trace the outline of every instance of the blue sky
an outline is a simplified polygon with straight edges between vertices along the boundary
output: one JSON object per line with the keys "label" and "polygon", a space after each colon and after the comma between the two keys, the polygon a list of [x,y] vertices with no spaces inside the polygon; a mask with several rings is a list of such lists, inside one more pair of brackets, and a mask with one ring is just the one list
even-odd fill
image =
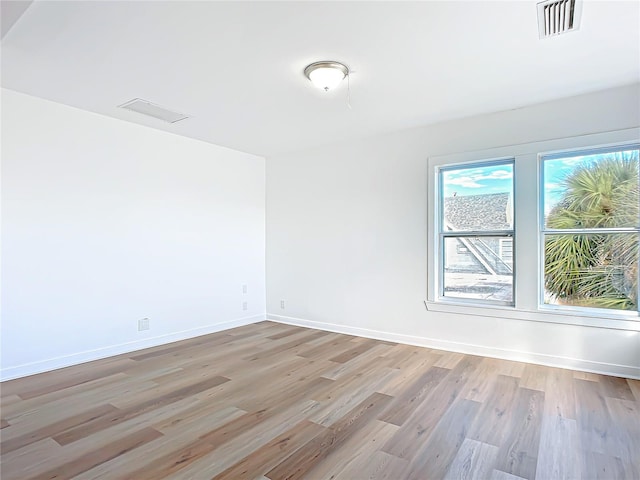
{"label": "blue sky", "polygon": [[558,203],[562,196],[563,190],[562,181],[578,166],[595,159],[601,155],[590,155],[586,156],[580,156],[548,160],[544,161],[544,180],[545,184],[544,193],[545,216]]}
{"label": "blue sky", "polygon": [[[454,196],[483,195],[495,193],[512,193],[513,164],[508,164],[455,169],[447,169],[442,172],[444,183],[444,197]],[[604,154],[599,153],[595,154],[544,160],[544,197],[545,211],[549,212],[560,199],[563,191],[562,180],[577,167],[586,163],[598,160]],[[638,150],[628,150],[627,153],[638,155]]]}

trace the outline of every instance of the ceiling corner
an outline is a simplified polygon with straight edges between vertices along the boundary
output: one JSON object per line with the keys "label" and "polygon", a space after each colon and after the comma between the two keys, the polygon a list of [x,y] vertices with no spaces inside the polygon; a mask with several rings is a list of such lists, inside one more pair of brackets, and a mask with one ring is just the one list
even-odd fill
{"label": "ceiling corner", "polygon": [[33,0],[0,0],[1,38],[3,39],[8,32],[29,7],[33,2]]}

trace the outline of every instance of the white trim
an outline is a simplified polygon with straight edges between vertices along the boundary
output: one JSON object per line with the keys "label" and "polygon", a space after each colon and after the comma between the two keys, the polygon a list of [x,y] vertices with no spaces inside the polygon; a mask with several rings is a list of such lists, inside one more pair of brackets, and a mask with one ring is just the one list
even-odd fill
{"label": "white trim", "polygon": [[[489,306],[475,304],[471,305],[452,301],[448,302],[442,301],[432,302],[426,300],[426,309],[431,311],[488,317],[507,318],[520,320],[573,325],[629,331],[640,331],[640,325],[636,312],[628,312],[628,320],[619,314],[607,316],[607,313],[598,315],[583,309],[558,308],[552,305],[542,307],[538,310],[530,310],[518,309],[508,306],[493,305]],[[606,325],[602,323],[606,320]]]}
{"label": "white trim", "polygon": [[424,337],[420,337],[323,322],[272,314],[267,314],[267,319],[281,323],[352,335],[386,341],[394,342],[423,347],[514,361],[538,364],[553,367],[564,368],[593,373],[636,379],[640,379],[640,367],[599,362],[552,355],[487,347],[478,345]]}
{"label": "white trim", "polygon": [[515,144],[474,151],[468,151],[434,156],[429,158],[430,165],[446,166],[463,165],[469,162],[506,159],[530,154],[536,156],[540,153],[546,154],[568,152],[596,146],[597,148],[622,145],[628,143],[637,143],[640,133],[640,126],[626,129],[595,133],[520,144]]}
{"label": "white trim", "polygon": [[1,369],[0,374],[0,381],[5,381],[67,367],[96,360],[158,346],[213,333],[254,323],[264,321],[266,316],[263,314],[240,318],[196,328],[124,343],[76,353]]}
{"label": "white trim", "polygon": [[[635,128],[569,137],[431,157],[428,159],[427,240],[427,308],[431,310],[555,323],[560,323],[636,331],[640,331],[640,314],[634,312],[604,311],[592,309],[578,309],[567,307],[550,308],[539,301],[542,297],[540,274],[542,247],[538,226],[540,215],[540,176],[539,155],[595,148],[613,147],[631,143],[636,144],[640,136],[640,128]],[[502,158],[515,158],[514,170],[515,238],[513,255],[515,295],[513,307],[503,308],[499,305],[475,303],[445,299],[440,296],[441,283],[437,269],[431,266],[440,265],[441,258],[437,253],[439,242],[439,169],[465,165]]]}

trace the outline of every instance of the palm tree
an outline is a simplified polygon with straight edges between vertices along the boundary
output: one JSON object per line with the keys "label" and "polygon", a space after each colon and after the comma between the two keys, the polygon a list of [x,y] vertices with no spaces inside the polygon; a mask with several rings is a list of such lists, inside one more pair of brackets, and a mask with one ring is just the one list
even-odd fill
{"label": "palm tree", "polygon": [[[606,234],[558,234],[548,235],[545,241],[545,288],[552,297],[573,305],[632,310],[637,309],[638,275],[638,235],[634,233],[610,233]],[[638,227],[640,211],[638,184],[638,150],[608,154],[576,168],[563,180],[564,194],[557,206],[547,216],[547,227],[555,229]]]}

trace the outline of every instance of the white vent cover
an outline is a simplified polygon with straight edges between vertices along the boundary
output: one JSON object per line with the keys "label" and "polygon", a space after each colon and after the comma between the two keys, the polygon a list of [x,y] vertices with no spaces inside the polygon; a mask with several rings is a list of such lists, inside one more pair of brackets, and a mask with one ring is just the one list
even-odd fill
{"label": "white vent cover", "polygon": [[150,102],[142,99],[137,98],[118,106],[119,107],[149,116],[170,123],[174,123],[189,118],[189,116],[180,113],[174,112]]}
{"label": "white vent cover", "polygon": [[582,7],[582,0],[548,0],[537,4],[539,36],[543,38],[569,32],[578,29]]}

